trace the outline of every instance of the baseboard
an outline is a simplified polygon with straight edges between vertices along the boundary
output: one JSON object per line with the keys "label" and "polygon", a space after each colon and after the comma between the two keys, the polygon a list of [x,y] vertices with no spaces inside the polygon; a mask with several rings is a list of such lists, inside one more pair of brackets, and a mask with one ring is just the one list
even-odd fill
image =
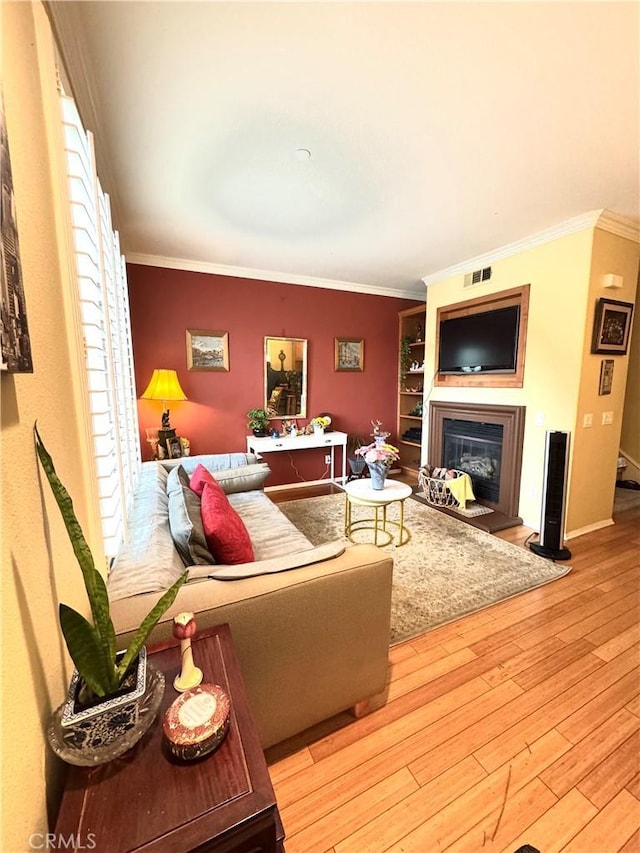
{"label": "baseboard", "polygon": [[614,520],[612,518],[603,520],[569,532],[565,533],[565,541],[581,536],[588,533],[596,531],[615,524]]}

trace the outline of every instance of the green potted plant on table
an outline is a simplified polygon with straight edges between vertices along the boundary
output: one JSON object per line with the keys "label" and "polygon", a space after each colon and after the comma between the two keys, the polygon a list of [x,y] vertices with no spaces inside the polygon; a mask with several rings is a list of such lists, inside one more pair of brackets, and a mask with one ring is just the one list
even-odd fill
{"label": "green potted plant on table", "polygon": [[153,722],[164,692],[164,677],[147,663],[144,643],[161,617],[170,606],[187,578],[187,571],[163,595],[142,622],[128,648],[117,653],[115,630],[111,619],[108,595],[104,579],[95,567],[92,555],[74,511],[72,500],[56,473],[53,462],[34,424],[36,451],[59,508],[77,561],[81,570],[91,610],[92,622],[64,603],[59,604],[59,620],[67,648],[76,668],[71,680],[66,701],[53,713],[47,734],[51,746],[60,757],[72,764],[93,765],[110,760],[130,748],[144,733]]}
{"label": "green potted plant on table", "polygon": [[254,435],[258,437],[267,435],[267,430],[270,419],[266,410],[261,408],[255,408],[247,411],[248,422],[247,424],[248,428],[252,429]]}

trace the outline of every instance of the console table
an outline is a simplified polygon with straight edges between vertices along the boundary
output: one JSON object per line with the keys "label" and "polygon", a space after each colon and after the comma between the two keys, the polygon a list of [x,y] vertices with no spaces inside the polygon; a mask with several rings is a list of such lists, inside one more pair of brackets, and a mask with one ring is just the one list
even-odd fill
{"label": "console table", "polygon": [[[331,459],[330,464],[330,480],[337,485],[346,483],[346,459],[347,433],[338,431],[330,431],[319,435],[315,434],[292,436],[281,436],[277,438],[247,436],[247,452],[260,455],[272,452],[292,451],[316,448],[324,448],[330,450]],[[336,446],[342,446],[342,476],[339,482],[335,477],[335,462],[334,455]]]}
{"label": "console table", "polygon": [[163,745],[162,714],[179,695],[171,686],[180,669],[180,643],[173,640],[149,649],[149,662],[165,673],[165,696],[157,719],[139,743],[119,758],[94,768],[69,767],[55,833],[57,838],[76,840],[72,850],[94,849],[100,853],[130,853],[143,850],[147,853],[173,853],[180,851],[239,853],[246,851],[283,851],[284,835],[267,767],[247,701],[242,677],[228,624],[198,632],[192,641],[194,661],[203,671],[205,682],[220,684],[231,697],[230,731],[215,752],[197,761],[185,763],[173,759]]}

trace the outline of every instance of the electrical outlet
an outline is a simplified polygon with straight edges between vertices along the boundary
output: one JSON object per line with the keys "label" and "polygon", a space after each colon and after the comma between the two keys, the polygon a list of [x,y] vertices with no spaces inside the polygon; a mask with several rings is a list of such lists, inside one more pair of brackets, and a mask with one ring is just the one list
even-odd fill
{"label": "electrical outlet", "polygon": [[329,455],[325,455],[325,464],[330,464],[331,460],[331,456]]}
{"label": "electrical outlet", "polygon": [[613,411],[602,412],[602,424],[604,425],[613,423]]}

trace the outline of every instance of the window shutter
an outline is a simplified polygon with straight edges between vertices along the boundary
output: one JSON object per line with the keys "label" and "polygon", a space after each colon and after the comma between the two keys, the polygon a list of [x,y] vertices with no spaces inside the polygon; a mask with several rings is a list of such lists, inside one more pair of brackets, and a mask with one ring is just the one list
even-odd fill
{"label": "window shutter", "polygon": [[77,274],[77,285],[83,335],[89,395],[89,408],[96,466],[105,555],[115,556],[124,538],[125,522],[140,464],[140,450],[136,411],[136,397],[125,264],[120,251],[118,234],[112,228],[109,199],[102,189],[96,174],[92,133],[84,131],[74,100],[62,95],[62,111]]}

